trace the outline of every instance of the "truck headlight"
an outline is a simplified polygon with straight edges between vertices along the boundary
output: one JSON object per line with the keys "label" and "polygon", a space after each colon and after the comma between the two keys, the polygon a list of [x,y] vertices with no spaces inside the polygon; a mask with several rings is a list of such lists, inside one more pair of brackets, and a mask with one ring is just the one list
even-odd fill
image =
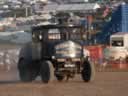
{"label": "truck headlight", "polygon": [[75,54],[73,53],[69,55],[73,58],[75,57]]}
{"label": "truck headlight", "polygon": [[55,59],[55,56],[52,56],[52,59]]}
{"label": "truck headlight", "polygon": [[39,35],[39,39],[42,40],[42,35]]}

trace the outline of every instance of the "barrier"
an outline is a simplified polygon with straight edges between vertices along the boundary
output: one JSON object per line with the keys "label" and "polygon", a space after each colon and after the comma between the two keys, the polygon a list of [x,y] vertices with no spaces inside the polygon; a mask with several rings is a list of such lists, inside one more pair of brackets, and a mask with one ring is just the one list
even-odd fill
{"label": "barrier", "polygon": [[102,54],[103,50],[102,52],[102,46],[100,45],[96,46],[85,46],[84,48],[88,50],[89,50],[90,54],[91,61],[92,61],[96,64],[102,64],[103,56],[103,52]]}
{"label": "barrier", "polygon": [[19,54],[20,48],[17,48],[13,49],[0,49],[0,70],[4,70],[9,71],[12,67],[12,66],[17,64],[18,60],[18,56]]}
{"label": "barrier", "polygon": [[107,71],[113,71],[116,70],[114,71],[119,70],[128,70],[128,57],[125,58],[127,59],[121,60],[115,60],[115,61],[109,58],[109,46],[95,45],[97,46],[84,46],[85,49],[89,50],[90,54],[90,58],[91,60],[95,65],[97,70],[106,70],[107,68]]}
{"label": "barrier", "polygon": [[122,69],[128,69],[128,62],[125,61],[127,60],[121,60],[123,61],[119,60],[115,60],[117,61],[111,61],[110,64],[111,64],[113,68]]}

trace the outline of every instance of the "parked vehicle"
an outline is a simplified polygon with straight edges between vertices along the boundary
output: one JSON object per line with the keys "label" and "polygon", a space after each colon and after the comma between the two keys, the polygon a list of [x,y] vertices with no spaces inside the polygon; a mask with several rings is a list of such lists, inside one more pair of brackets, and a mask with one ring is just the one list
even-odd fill
{"label": "parked vehicle", "polygon": [[128,55],[128,33],[121,32],[111,35],[110,40],[110,55],[109,53],[110,56],[109,57],[114,60],[126,60],[126,59]]}

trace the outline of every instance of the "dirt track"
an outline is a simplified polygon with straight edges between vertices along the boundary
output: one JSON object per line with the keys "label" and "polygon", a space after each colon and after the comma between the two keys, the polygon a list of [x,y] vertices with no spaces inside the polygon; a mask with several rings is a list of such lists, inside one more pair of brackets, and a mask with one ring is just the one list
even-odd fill
{"label": "dirt track", "polygon": [[7,66],[0,65],[0,96],[128,96],[128,72],[96,72],[96,74],[95,81],[90,83],[85,83],[81,80],[80,76],[75,76],[77,77],[72,80],[71,80],[68,82],[65,81],[61,82],[55,81],[51,82],[48,84],[43,84],[40,80],[40,78],[37,80],[31,83],[22,83],[19,81],[18,74],[16,67],[17,66],[13,64],[13,67],[12,64],[9,70],[7,70]]}
{"label": "dirt track", "polygon": [[[51,82],[48,84],[44,84],[39,80],[37,80],[31,83],[20,83],[22,82],[18,81],[18,78],[16,74],[17,73],[9,73],[8,72],[1,75],[5,75],[4,79],[7,79],[7,74],[10,74],[7,80],[2,81],[1,79],[0,86],[0,96],[127,96],[128,92],[128,72],[97,72],[96,77],[94,82],[89,83],[85,83],[81,80],[79,76],[78,76],[74,79],[69,81],[69,82],[64,81],[62,82],[55,81]],[[11,74],[13,75],[11,77]],[[12,81],[7,81],[10,80]]]}

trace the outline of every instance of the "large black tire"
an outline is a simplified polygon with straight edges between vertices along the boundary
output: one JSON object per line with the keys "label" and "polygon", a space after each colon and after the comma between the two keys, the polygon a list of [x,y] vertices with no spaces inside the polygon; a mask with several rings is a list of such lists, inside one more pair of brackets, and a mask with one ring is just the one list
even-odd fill
{"label": "large black tire", "polygon": [[56,75],[56,79],[61,82],[64,78],[64,76],[58,75]]}
{"label": "large black tire", "polygon": [[54,79],[54,69],[52,63],[49,61],[45,61],[41,63],[40,73],[42,82],[44,83],[48,83],[49,81],[53,81]]}
{"label": "large black tire", "polygon": [[33,66],[30,66],[29,62],[27,60],[23,59],[19,61],[18,65],[19,77],[21,81],[26,82],[30,82],[35,79],[37,75],[37,71],[35,70],[33,70],[35,69],[31,67]]}
{"label": "large black tire", "polygon": [[81,75],[82,75],[82,79],[86,82],[89,82],[94,80],[95,72],[94,64],[88,61],[85,61],[83,65],[83,69]]}

